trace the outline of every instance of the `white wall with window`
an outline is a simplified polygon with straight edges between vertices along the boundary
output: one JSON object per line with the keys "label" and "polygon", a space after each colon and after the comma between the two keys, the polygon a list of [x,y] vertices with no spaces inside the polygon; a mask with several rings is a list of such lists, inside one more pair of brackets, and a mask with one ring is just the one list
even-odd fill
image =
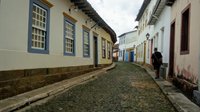
{"label": "white wall with window", "polygon": [[119,44],[119,50],[121,51],[125,51],[120,54],[122,55],[119,55],[118,60],[119,61],[123,61],[125,58],[125,53],[126,55],[128,51],[129,54],[131,49],[133,50],[134,45],[137,45],[137,41],[138,39],[137,34],[137,30],[135,30],[133,31],[127,32],[122,34],[122,35],[119,36],[119,40],[121,40],[121,42]]}
{"label": "white wall with window", "polygon": [[[159,17],[157,17],[156,22],[154,25],[148,25],[144,28],[143,29],[142,25],[144,22],[145,17],[149,23],[149,21],[151,16],[154,9],[155,5],[157,1],[158,0],[151,0],[149,4],[146,8],[140,20],[139,19],[138,37],[139,35],[138,43],[141,43],[146,42],[146,54],[145,59],[146,63],[151,64],[151,51],[153,52],[154,47],[157,47],[159,52],[160,51],[161,51],[163,56],[163,62],[164,62],[168,63],[169,57],[169,47],[170,27],[170,9],[171,11],[170,7],[166,6],[164,8],[161,13]],[[149,40],[148,39],[147,41],[146,34],[148,33],[150,34]],[[151,47],[151,41],[149,41],[151,39],[153,39],[153,45],[151,50]],[[146,15],[145,11],[148,11],[148,15]],[[139,60],[142,62],[144,59]]]}
{"label": "white wall with window", "polygon": [[169,63],[169,54],[170,38],[170,20],[168,18],[170,17],[171,11],[170,13],[171,9],[171,8],[166,6],[163,10],[159,18],[154,26],[154,33],[153,31],[152,35],[155,35],[155,41],[154,39],[155,47],[159,48],[158,49],[158,51],[160,51],[162,53],[163,57],[163,62],[165,63]]}
{"label": "white wall with window", "polygon": [[[5,70],[25,69],[38,68],[44,68],[63,67],[72,66],[89,65],[93,65],[93,33],[99,34],[97,35],[98,43],[98,64],[107,64],[112,63],[112,59],[102,59],[101,46],[101,37],[103,37],[113,45],[110,34],[100,27],[91,29],[89,33],[83,33],[83,29],[82,24],[90,28],[94,25],[92,24],[86,24],[85,20],[90,18],[81,11],[76,12],[73,9],[70,13],[68,8],[74,4],[67,0],[7,0],[1,0],[0,15],[0,55],[0,71]],[[83,55],[88,55],[89,53],[89,58],[85,58]],[[40,1],[45,1],[51,3],[49,4],[44,3]],[[85,40],[82,39],[85,38]]]}

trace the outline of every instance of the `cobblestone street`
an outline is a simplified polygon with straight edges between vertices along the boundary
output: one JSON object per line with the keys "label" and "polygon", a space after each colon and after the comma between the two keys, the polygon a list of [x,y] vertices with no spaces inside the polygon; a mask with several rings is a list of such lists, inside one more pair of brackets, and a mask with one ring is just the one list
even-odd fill
{"label": "cobblestone street", "polygon": [[159,88],[152,79],[143,69],[136,66],[130,63],[126,63],[118,62],[116,68],[100,76],[96,80],[77,86],[62,94],[54,98],[45,104],[38,106],[33,107],[26,112],[176,112],[174,108],[166,98]]}

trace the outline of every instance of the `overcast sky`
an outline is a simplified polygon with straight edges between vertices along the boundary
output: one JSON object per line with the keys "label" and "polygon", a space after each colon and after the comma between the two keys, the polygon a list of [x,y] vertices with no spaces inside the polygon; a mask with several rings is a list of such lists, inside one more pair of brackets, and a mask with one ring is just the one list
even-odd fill
{"label": "overcast sky", "polygon": [[143,0],[88,0],[88,1],[97,12],[111,28],[116,32],[117,36],[118,36],[126,32],[131,31],[132,31],[137,24],[135,21],[135,19],[140,8],[142,4]]}

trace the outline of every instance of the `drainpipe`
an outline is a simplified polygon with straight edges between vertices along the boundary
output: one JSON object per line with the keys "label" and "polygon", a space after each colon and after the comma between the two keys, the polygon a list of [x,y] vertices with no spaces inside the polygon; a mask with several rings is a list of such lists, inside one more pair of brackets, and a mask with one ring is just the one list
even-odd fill
{"label": "drainpipe", "polygon": [[199,72],[197,82],[198,90],[200,93],[200,51],[199,54],[198,61],[199,59],[198,63],[199,67],[198,65],[199,70],[197,71],[199,71],[198,74]]}
{"label": "drainpipe", "polygon": [[197,81],[198,86],[198,90],[200,93],[200,51],[199,53],[199,60],[198,58],[199,62],[198,61],[199,65],[198,63],[199,67],[199,71],[198,74],[199,72],[198,77],[198,83]]}
{"label": "drainpipe", "polygon": [[200,76],[199,74],[198,83],[198,89],[200,92]]}

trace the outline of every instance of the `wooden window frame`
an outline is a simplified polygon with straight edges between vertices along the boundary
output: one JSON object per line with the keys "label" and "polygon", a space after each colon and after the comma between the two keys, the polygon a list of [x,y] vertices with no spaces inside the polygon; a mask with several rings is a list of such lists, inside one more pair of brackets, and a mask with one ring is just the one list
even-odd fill
{"label": "wooden window frame", "polygon": [[[181,27],[180,42],[180,55],[184,55],[189,54],[189,52],[190,46],[189,48],[190,44],[189,45],[190,41],[190,17],[191,13],[190,15],[191,11],[190,13],[191,8],[191,4],[190,3],[187,7],[186,5],[186,8],[184,8],[181,14]],[[184,28],[182,27],[186,26],[183,24],[186,24],[184,20],[184,15],[186,12],[187,10],[188,12],[188,27],[187,31],[188,31],[187,37],[185,37],[184,33],[182,32],[184,32]],[[184,50],[183,45],[184,47],[186,42],[182,40],[184,39],[187,38],[188,42],[187,40],[187,48],[185,49]]]}

